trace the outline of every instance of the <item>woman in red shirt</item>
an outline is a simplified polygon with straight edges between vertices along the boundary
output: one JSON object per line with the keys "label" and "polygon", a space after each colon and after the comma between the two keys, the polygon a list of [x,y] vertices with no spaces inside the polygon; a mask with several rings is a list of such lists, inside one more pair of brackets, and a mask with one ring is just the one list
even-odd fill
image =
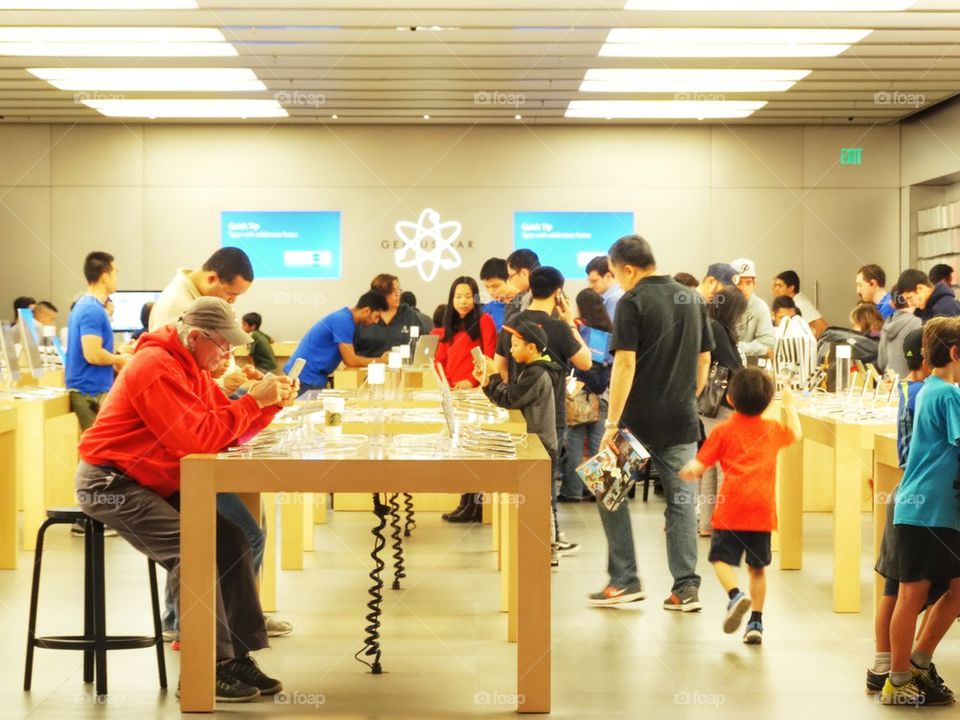
{"label": "woman in red shirt", "polygon": [[485,356],[493,358],[496,346],[497,334],[494,319],[480,311],[478,285],[472,277],[457,277],[451,285],[447,307],[444,317],[441,338],[437,349],[435,361],[442,367],[452,389],[469,389],[479,385],[473,375],[473,361],[471,352],[474,347],[480,347]]}

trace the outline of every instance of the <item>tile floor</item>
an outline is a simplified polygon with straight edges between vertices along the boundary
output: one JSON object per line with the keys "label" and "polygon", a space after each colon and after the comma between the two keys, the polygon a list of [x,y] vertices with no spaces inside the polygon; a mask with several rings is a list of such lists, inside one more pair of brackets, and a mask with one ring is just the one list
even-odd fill
{"label": "tile floor", "polygon": [[[652,497],[649,504],[633,503],[634,527],[648,599],[624,610],[587,608],[583,596],[604,584],[605,544],[594,504],[562,505],[562,527],[584,550],[565,560],[553,579],[553,716],[560,718],[818,718],[867,718],[916,712],[879,706],[863,693],[864,669],[872,657],[870,523],[865,515],[862,574],[866,613],[840,616],[831,612],[830,516],[806,515],[806,568],[799,572],[770,571],[764,646],[750,647],[720,629],[725,596],[705,561],[707,541],[701,542],[702,613],[686,615],[665,612],[660,606],[670,587],[665,558],[661,499]],[[361,647],[370,561],[369,515],[332,512],[330,525],[316,527],[316,551],[309,555],[305,572],[281,572],[278,585],[279,616],[294,622],[295,632],[257,655],[263,667],[286,683],[285,703],[267,699],[248,705],[219,705],[219,711],[268,718],[315,715],[327,718],[448,718],[513,714],[515,647],[505,642],[505,615],[498,613],[499,585],[487,527],[443,525],[438,514],[419,514],[419,527],[407,545],[408,577],[401,592],[385,589],[382,676],[371,676],[352,656]],[[37,649],[33,692],[21,691],[31,556],[21,555],[21,570],[0,572],[0,625],[8,635],[0,647],[0,719],[132,718],[177,717],[180,708],[173,694],[157,690],[155,657],[150,650],[118,651],[108,656],[110,695],[100,704],[81,678],[80,654]],[[81,621],[82,542],[62,527],[51,530],[44,566],[39,631],[48,634],[75,632]],[[149,628],[146,561],[120,539],[108,540],[108,629],[114,633],[142,633]],[[946,639],[936,658],[947,683],[960,687],[960,644],[955,631]],[[175,687],[179,655],[167,648],[168,669]],[[956,713],[950,708],[922,710],[924,714]]]}

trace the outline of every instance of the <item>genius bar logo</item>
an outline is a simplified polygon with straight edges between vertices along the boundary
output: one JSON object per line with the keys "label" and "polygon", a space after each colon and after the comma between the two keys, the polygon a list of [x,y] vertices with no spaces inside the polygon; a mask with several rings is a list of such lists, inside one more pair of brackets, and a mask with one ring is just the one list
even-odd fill
{"label": "genius bar logo", "polygon": [[462,258],[457,249],[472,248],[472,242],[458,241],[462,228],[461,222],[455,221],[441,222],[439,212],[427,207],[421,213],[416,223],[408,221],[399,221],[394,225],[399,242],[393,243],[396,249],[394,254],[396,266],[401,269],[415,267],[423,280],[432,281],[441,269],[448,270],[459,267],[462,263]]}

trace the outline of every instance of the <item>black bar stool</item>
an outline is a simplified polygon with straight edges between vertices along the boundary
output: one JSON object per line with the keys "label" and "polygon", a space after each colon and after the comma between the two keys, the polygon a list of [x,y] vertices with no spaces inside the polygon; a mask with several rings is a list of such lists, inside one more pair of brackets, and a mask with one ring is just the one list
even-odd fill
{"label": "black bar stool", "polygon": [[[110,636],[106,634],[104,540],[104,525],[75,508],[47,509],[47,520],[40,526],[37,537],[30,605],[24,685],[25,692],[31,689],[34,648],[69,650],[79,650],[84,652],[83,682],[90,683],[96,678],[96,695],[107,695],[106,654],[108,650],[156,648],[161,689],[166,689],[167,683],[155,563],[148,559],[148,566],[154,627],[154,634],[150,636]],[[46,530],[54,524],[73,524],[77,522],[83,524],[85,532],[84,635],[35,637],[43,543]]]}

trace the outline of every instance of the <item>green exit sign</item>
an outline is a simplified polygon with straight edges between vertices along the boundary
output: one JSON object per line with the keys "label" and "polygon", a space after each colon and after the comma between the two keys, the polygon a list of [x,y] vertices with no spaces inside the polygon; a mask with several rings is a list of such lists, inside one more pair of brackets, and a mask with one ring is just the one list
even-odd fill
{"label": "green exit sign", "polygon": [[862,148],[840,148],[840,165],[860,165],[862,161]]}

